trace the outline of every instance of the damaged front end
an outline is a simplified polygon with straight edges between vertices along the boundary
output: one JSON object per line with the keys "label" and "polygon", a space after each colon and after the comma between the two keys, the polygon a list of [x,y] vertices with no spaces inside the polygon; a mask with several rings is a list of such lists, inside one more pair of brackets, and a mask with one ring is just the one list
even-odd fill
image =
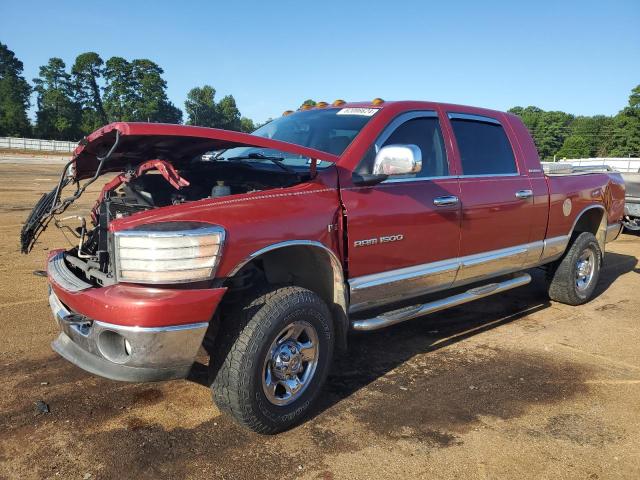
{"label": "damaged front end", "polygon": [[[76,188],[74,193],[68,198],[60,199],[64,188],[74,181],[75,173],[73,168],[76,162],[75,157],[65,165],[57,186],[51,192],[44,194],[36,204],[21,229],[20,240],[21,252],[27,254],[31,251],[37,239],[55,217],[65,212],[67,208],[81,196],[87,188],[100,176],[105,163],[117,148],[120,138],[119,130],[116,130],[114,144],[104,156],[97,156],[98,166],[93,176],[82,185],[79,180],[75,182]],[[84,222],[82,227],[87,228]]]}
{"label": "damaged front end", "polygon": [[[72,159],[65,167],[56,188],[41,197],[23,226],[20,239],[22,253],[29,253],[39,237],[51,222],[64,231],[65,235],[75,237],[76,246],[65,253],[65,259],[71,269],[85,281],[96,287],[112,285],[118,281],[113,255],[114,239],[109,230],[112,221],[149,210],[210,198],[248,193],[293,185],[309,179],[314,175],[316,160],[335,161],[335,156],[321,151],[267,138],[235,132],[205,128],[173,125],[134,123],[115,123],[98,130],[81,142]],[[294,170],[277,162],[270,168],[259,168],[233,158],[228,161],[201,161],[199,156],[208,151],[224,151],[239,147],[260,150],[281,151],[309,159],[307,171]],[[76,215],[64,216],[65,212],[102,174],[118,172],[103,188],[89,216]],[[273,158],[253,153],[246,157],[258,161]],[[75,188],[70,195],[63,195],[72,184]]]}
{"label": "damaged front end", "polygon": [[[316,160],[335,161],[335,155],[259,136],[221,130],[174,125],[115,122],[88,136],[77,148],[72,159],[64,168],[57,186],[39,200],[23,226],[20,239],[22,253],[30,252],[41,234],[51,223],[74,237],[73,248],[52,250],[47,261],[51,308],[61,333],[51,346],[62,356],[85,370],[116,380],[147,381],[183,377],[188,373],[212,318],[227,289],[215,281],[216,270],[222,254],[226,233],[215,215],[209,220],[190,221],[188,207],[178,208],[183,204],[226,196],[238,196],[276,188],[288,188],[315,176]],[[68,209],[98,178],[107,173],[112,173],[87,215],[70,215]],[[288,152],[301,162],[295,170],[257,151]],[[173,209],[171,219],[159,222],[143,221],[145,212],[166,207]],[[202,154],[210,151],[231,152],[227,159],[201,160]],[[124,218],[140,215],[141,221],[132,227],[122,229]]]}

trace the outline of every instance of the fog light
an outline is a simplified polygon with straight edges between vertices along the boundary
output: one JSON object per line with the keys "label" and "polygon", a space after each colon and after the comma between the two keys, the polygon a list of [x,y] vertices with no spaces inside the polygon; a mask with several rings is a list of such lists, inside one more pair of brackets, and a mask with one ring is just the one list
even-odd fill
{"label": "fog light", "polygon": [[103,357],[112,362],[120,364],[126,363],[129,359],[131,352],[131,344],[122,335],[110,330],[101,331],[97,342],[98,348]]}

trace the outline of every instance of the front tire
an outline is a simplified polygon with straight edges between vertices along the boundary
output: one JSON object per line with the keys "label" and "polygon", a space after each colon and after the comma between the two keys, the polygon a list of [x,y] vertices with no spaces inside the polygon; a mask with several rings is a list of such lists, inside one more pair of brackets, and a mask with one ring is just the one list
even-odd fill
{"label": "front tire", "polygon": [[212,352],[211,369],[214,376],[212,387],[214,401],[221,410],[232,415],[238,423],[259,433],[272,434],[291,428],[306,415],[317,397],[329,371],[334,348],[334,332],[332,318],[327,306],[316,293],[300,287],[290,286],[270,289],[257,294],[238,308],[236,314],[227,319],[227,328],[223,328]]}
{"label": "front tire", "polygon": [[553,265],[549,272],[549,287],[548,291],[550,299],[569,305],[578,305],[583,304],[590,300],[597,284],[602,262],[602,252],[594,235],[586,231],[577,235],[563,257]]}

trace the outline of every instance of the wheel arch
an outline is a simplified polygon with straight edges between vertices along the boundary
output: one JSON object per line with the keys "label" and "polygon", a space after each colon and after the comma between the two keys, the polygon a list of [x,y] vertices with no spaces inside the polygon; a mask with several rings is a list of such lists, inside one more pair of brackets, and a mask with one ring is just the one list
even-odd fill
{"label": "wheel arch", "polygon": [[571,230],[569,233],[569,239],[573,238],[577,234],[584,232],[592,233],[596,238],[603,254],[604,254],[608,222],[604,206],[598,204],[585,207],[576,217]]}
{"label": "wheel arch", "polygon": [[248,268],[259,263],[264,271],[266,279],[269,284],[293,284],[314,291],[326,302],[332,313],[338,346],[342,348],[346,347],[346,337],[349,326],[347,293],[342,264],[334,252],[320,242],[308,240],[293,240],[273,244],[265,247],[251,254],[231,270],[227,277],[228,283]]}

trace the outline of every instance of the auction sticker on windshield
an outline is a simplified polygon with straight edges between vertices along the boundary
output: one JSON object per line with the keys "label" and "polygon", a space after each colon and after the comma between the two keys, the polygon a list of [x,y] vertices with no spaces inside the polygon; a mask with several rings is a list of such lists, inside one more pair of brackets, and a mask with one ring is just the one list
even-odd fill
{"label": "auction sticker on windshield", "polygon": [[337,115],[351,115],[368,116],[372,116],[380,109],[374,108],[343,108],[337,112]]}

